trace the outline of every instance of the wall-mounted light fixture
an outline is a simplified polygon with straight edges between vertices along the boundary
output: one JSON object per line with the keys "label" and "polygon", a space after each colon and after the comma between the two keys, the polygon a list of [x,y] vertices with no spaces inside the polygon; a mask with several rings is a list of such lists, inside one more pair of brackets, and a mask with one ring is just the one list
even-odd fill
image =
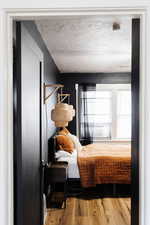
{"label": "wall-mounted light fixture", "polygon": [[[72,105],[69,105],[70,95],[71,94],[66,94],[62,93],[62,89],[64,86],[65,85],[57,84],[45,84],[44,82],[44,103],[46,103],[46,100],[51,96],[58,91],[59,88],[61,88],[61,93],[58,93],[57,100],[57,104],[56,104],[54,109],[52,109],[51,114],[51,119],[55,122],[55,126],[58,127],[64,127],[68,126],[68,122],[72,121],[74,116],[75,116],[75,110],[74,110]],[[54,89],[47,97],[46,95],[46,88],[48,87],[53,87]],[[68,104],[63,102],[68,96]]]}
{"label": "wall-mounted light fixture", "polygon": [[63,102],[68,96],[68,105],[70,102],[69,103],[70,98],[70,94],[68,94],[60,93],[62,94],[58,93],[57,98],[58,103],[59,103]]}
{"label": "wall-mounted light fixture", "polygon": [[[43,88],[44,86],[44,104],[47,102],[45,101],[49,99],[48,98],[52,96],[53,94],[57,92],[59,88],[63,88],[64,86],[65,85],[57,84],[45,84],[45,82]],[[46,89],[49,88],[50,87],[54,88],[53,91],[52,90],[48,96],[46,96]]]}

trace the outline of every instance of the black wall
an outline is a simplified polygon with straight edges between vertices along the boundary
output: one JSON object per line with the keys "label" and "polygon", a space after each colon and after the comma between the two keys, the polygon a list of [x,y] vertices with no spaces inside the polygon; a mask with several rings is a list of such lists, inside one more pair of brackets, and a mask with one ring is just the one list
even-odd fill
{"label": "black wall", "polygon": [[[61,73],[59,77],[60,83],[64,84],[64,93],[70,93],[71,95],[71,103],[74,107],[76,110],[76,95],[75,84],[87,83],[94,84],[124,84],[131,83],[131,73],[84,73]],[[70,131],[74,134],[76,134],[76,116],[73,120],[73,121],[70,122],[68,127]]]}
{"label": "black wall", "polygon": [[[13,50],[14,50],[14,104],[14,210],[14,223],[20,225],[24,224],[41,225],[42,223],[42,182],[43,178],[41,166],[41,160],[47,161],[48,138],[55,132],[55,127],[50,118],[50,112],[56,101],[56,97],[54,94],[43,108],[40,99],[40,88],[43,83],[56,83],[58,74],[59,72],[48,51],[34,23],[32,22],[17,22],[17,26],[14,22]],[[30,46],[26,43],[32,43],[30,35],[32,37],[43,53],[44,59],[44,64],[42,67],[40,61],[35,60],[37,51],[33,51],[32,45]],[[43,80],[41,83],[41,69],[43,72]],[[41,113],[44,117],[39,117]],[[43,131],[41,139],[41,130]],[[41,141],[44,144],[41,146]],[[36,54],[31,54],[33,52]]]}
{"label": "black wall", "polygon": [[[50,84],[57,83],[57,79],[59,72],[43,40],[34,22],[32,21],[26,21],[22,23],[27,29],[28,31],[44,54],[44,77],[43,82]],[[42,138],[43,146],[42,159],[46,160],[47,162],[48,143],[48,139],[55,133],[56,129],[53,122],[50,117],[52,108],[53,108],[56,102],[56,95],[52,95],[47,101],[43,108],[43,119],[42,123],[43,133]],[[48,94],[51,89],[48,89],[47,91],[47,95]]]}

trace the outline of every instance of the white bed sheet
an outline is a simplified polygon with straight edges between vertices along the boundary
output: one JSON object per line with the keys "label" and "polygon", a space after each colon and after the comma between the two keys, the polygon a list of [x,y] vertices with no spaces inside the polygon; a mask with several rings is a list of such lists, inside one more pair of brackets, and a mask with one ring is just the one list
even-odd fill
{"label": "white bed sheet", "polygon": [[75,149],[71,155],[72,156],[66,157],[61,157],[56,160],[59,161],[67,161],[68,163],[68,178],[80,178],[78,165],[77,160],[77,150]]}

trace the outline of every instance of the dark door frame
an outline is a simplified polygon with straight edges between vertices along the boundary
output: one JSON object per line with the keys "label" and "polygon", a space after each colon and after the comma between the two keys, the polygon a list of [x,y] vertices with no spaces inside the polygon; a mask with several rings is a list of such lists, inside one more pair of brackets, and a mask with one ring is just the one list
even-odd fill
{"label": "dark door frame", "polygon": [[139,103],[140,73],[140,19],[133,19],[132,22],[132,71],[131,78],[132,98],[132,143],[131,147],[132,151],[132,166],[131,179],[132,190],[131,211],[131,225],[139,225],[139,117]]}
{"label": "dark door frame", "polygon": [[[14,73],[13,80],[13,130],[14,134],[13,137],[13,146],[14,152],[13,150],[14,164],[13,162],[14,168],[14,223],[15,225],[19,225],[23,224],[23,213],[22,200],[23,202],[22,193],[22,178],[21,174],[22,162],[22,151],[20,151],[20,150],[22,143],[22,129],[21,120],[22,116],[21,109],[22,105],[21,94],[21,69],[21,22],[16,22],[16,40],[14,40],[13,47],[13,58],[14,56],[13,65],[13,75]],[[42,104],[43,104],[42,98],[43,94],[42,92],[43,76],[43,63],[41,60],[39,65],[40,69],[40,82],[39,93],[40,99],[39,98],[40,105],[39,103],[40,108],[39,109],[40,121],[39,126],[40,124],[40,141],[39,139],[40,147],[40,166],[39,164],[40,172],[40,195],[41,193],[40,200],[40,224],[43,225],[43,199],[42,195],[43,191],[43,177],[42,156],[42,118],[43,108]]]}
{"label": "dark door frame", "polygon": [[[131,213],[131,225],[139,225],[139,77],[140,49],[140,19],[133,19],[132,27],[134,30],[134,35],[132,35],[132,77],[131,75],[132,95],[132,190]],[[14,64],[16,75],[13,79],[14,91],[14,97],[13,95],[14,103],[14,114],[13,118],[14,132],[14,149],[16,149],[20,146],[21,142],[21,127],[19,123],[21,119],[21,107],[16,103],[20,101],[21,96],[16,94],[21,91],[21,84],[19,76],[21,71],[21,67],[19,67]],[[15,202],[14,211],[15,224],[20,224],[17,222],[22,220],[22,216],[21,212],[18,216],[17,210],[21,207],[22,198],[21,197],[21,189],[17,189],[17,187],[15,184],[14,189]],[[15,170],[14,177],[15,182],[21,182],[21,177],[18,169],[18,165],[15,161],[20,159],[21,155],[19,155],[14,151],[14,172]],[[17,52],[14,51],[15,55],[21,55],[21,52],[17,50]],[[21,57],[17,57],[17,60],[20,60]],[[18,39],[17,42],[20,44]],[[21,164],[21,159],[20,162]]]}
{"label": "dark door frame", "polygon": [[[22,178],[21,174],[22,162],[22,151],[20,151],[20,147],[22,144],[22,139],[21,118],[21,80],[20,76],[21,72],[21,27],[19,22],[17,23],[16,24],[16,41],[14,42],[13,51],[14,55],[13,66],[13,113],[13,133],[14,133],[13,137],[13,141],[14,145],[13,148],[14,168],[14,224],[21,224],[23,223],[22,218],[23,220],[22,200],[23,202],[22,193]],[[16,45],[17,42],[17,47]]]}

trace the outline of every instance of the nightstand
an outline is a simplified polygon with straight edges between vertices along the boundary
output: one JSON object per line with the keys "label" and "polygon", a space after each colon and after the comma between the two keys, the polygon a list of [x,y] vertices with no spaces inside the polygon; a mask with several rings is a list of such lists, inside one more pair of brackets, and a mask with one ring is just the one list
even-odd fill
{"label": "nightstand", "polygon": [[[55,202],[58,203],[64,202],[64,208],[66,208],[67,189],[67,182],[68,166],[68,162],[60,161],[58,162],[54,162],[49,165],[47,165],[45,172],[45,178],[47,186],[51,186],[50,202],[53,203]],[[58,188],[58,187],[62,189],[60,191]]]}

